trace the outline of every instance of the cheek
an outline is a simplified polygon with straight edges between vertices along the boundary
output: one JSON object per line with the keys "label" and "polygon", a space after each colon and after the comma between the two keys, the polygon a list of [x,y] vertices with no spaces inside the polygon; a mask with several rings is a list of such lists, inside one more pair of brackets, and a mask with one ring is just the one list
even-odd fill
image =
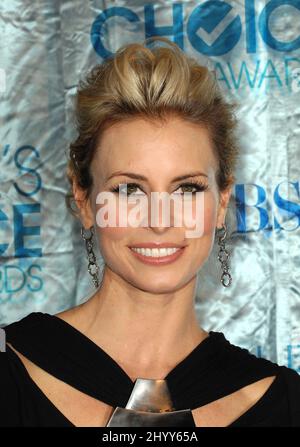
{"label": "cheek", "polygon": [[97,233],[100,253],[103,258],[105,263],[111,266],[121,257],[125,246],[130,237],[130,228],[111,228],[109,227],[105,228],[101,228],[97,227]]}
{"label": "cheek", "polygon": [[[97,226],[97,231],[99,243],[99,247],[104,257],[106,256],[110,257],[111,254],[119,256],[120,250],[133,236],[136,231],[136,229],[129,226],[120,226],[119,217],[118,206],[115,215],[116,219],[115,221],[116,225],[114,225],[114,219],[110,222],[109,226],[103,227]],[[98,210],[102,207],[100,206]],[[123,220],[124,222],[124,215]],[[107,214],[106,217],[107,220]]]}
{"label": "cheek", "polygon": [[108,241],[112,243],[114,242],[117,243],[127,238],[128,236],[129,228],[120,228],[116,227],[116,228],[112,227],[113,228],[109,227],[105,228],[100,228],[98,229],[99,239],[100,242],[105,243],[105,241]]}

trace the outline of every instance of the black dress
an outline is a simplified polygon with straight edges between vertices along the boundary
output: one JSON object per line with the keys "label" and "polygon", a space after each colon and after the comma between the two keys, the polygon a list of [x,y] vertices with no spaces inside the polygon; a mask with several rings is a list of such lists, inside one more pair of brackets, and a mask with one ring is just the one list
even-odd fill
{"label": "black dress", "polygon": [[[227,427],[266,426],[300,426],[300,375],[294,370],[274,363],[266,359],[257,357],[244,348],[234,345],[227,340],[222,332],[209,331],[209,336],[201,342],[179,363],[165,377],[176,410],[197,408],[225,396],[265,377],[277,376],[262,397],[249,409]],[[132,380],[113,358],[86,336],[67,322],[54,315],[40,312],[33,312],[19,321],[10,324],[5,327],[6,339],[14,348],[42,369],[79,390],[113,407],[125,407],[134,385]],[[12,349],[7,344],[5,352],[0,352],[0,426],[32,426],[36,427],[75,426],[54,405],[31,378],[22,362]]]}

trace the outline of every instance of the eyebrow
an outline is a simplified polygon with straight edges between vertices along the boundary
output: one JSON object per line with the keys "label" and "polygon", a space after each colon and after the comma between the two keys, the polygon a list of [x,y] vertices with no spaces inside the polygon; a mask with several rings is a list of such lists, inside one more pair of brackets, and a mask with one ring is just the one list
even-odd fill
{"label": "eyebrow", "polygon": [[[147,177],[146,177],[142,175],[129,172],[127,172],[117,171],[109,176],[106,180],[107,181],[116,176],[121,176],[121,175],[125,176],[139,180],[148,181]],[[192,172],[184,175],[178,176],[173,179],[171,183],[193,177],[202,176],[208,177],[205,173],[198,171],[196,172]]]}

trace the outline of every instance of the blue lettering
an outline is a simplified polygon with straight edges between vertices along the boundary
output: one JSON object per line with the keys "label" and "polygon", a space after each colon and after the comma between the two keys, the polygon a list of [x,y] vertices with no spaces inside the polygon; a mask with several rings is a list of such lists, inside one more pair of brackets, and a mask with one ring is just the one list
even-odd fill
{"label": "blue lettering", "polygon": [[241,37],[242,29],[241,21],[239,16],[235,17],[226,28],[214,41],[211,45],[207,44],[202,38],[197,35],[198,30],[202,28],[208,33],[212,33],[219,24],[232,10],[232,6],[225,2],[216,0],[207,1],[195,8],[189,18],[187,24],[187,35],[192,46],[200,53],[210,56],[217,56],[222,55],[230,51],[237,43]]}
{"label": "blue lettering", "polygon": [[31,270],[34,268],[36,268],[40,270],[40,271],[42,270],[40,265],[34,264],[33,264],[29,267],[28,272],[29,277],[30,277],[37,280],[39,285],[38,287],[33,287],[29,284],[27,285],[28,289],[32,292],[35,292],[41,290],[43,283],[42,278],[39,277],[35,275],[33,275]]}
{"label": "blue lettering", "polygon": [[23,226],[23,214],[28,213],[40,213],[40,203],[34,204],[19,204],[13,206],[14,218],[14,229],[15,251],[15,257],[29,257],[42,256],[41,248],[28,248],[24,247],[24,236],[33,235],[40,235],[40,226]]}
{"label": "blue lettering", "polygon": [[[260,88],[262,83],[266,77],[271,79],[274,78],[277,80],[279,86],[282,86],[282,82],[271,60],[268,60],[262,75],[259,83],[258,86]],[[270,65],[272,70],[270,74],[266,74],[268,69]]]}
{"label": "blue lettering", "polygon": [[237,231],[243,233],[247,232],[246,219],[246,206],[250,207],[250,206],[254,207],[258,210],[260,218],[260,222],[259,229],[264,229],[267,225],[269,220],[267,210],[259,206],[262,203],[266,200],[266,194],[263,188],[258,185],[252,184],[246,184],[251,185],[256,188],[258,193],[257,198],[257,203],[252,205],[246,204],[245,185],[243,184],[236,184],[235,187],[235,195],[237,218]]}
{"label": "blue lettering", "polygon": [[114,54],[106,49],[103,44],[101,38],[103,34],[103,30],[102,29],[109,18],[117,16],[123,17],[127,20],[132,23],[137,22],[140,20],[137,14],[127,8],[123,7],[112,7],[105,10],[99,14],[95,20],[92,25],[91,32],[91,41],[94,48],[97,54],[104,59],[110,57]]}
{"label": "blue lettering", "polygon": [[281,42],[276,39],[271,33],[269,27],[269,21],[271,13],[277,8],[284,5],[288,5],[292,6],[300,11],[300,0],[271,0],[264,8],[260,14],[258,26],[259,26],[260,33],[265,43],[270,47],[277,51],[286,52],[292,51],[300,48],[300,36],[292,41],[290,42]]}
{"label": "blue lettering", "polygon": [[255,14],[255,0],[245,0],[245,14],[246,36],[246,45],[247,53],[255,53],[256,51],[256,35]]}
{"label": "blue lettering", "polygon": [[[274,201],[280,210],[282,210],[286,213],[292,214],[293,215],[298,218],[298,225],[296,226],[292,229],[288,230],[287,228],[283,228],[278,222],[275,218],[275,228],[283,229],[287,231],[293,231],[297,229],[299,227],[300,223],[300,206],[290,201],[286,200],[280,196],[279,191],[280,184],[276,186],[274,193]],[[294,186],[296,191],[298,195],[298,197],[300,197],[299,190],[299,182],[288,182],[288,184],[290,184]],[[289,215],[288,219],[292,218]]]}
{"label": "blue lettering", "polygon": [[[0,244],[0,255],[2,255],[7,249],[9,245],[10,244]],[[8,219],[8,218],[4,212],[0,209],[0,221],[7,221]]]}
{"label": "blue lettering", "polygon": [[154,36],[172,36],[175,43],[182,49],[184,49],[183,34],[184,36],[183,23],[183,7],[181,3],[176,3],[172,5],[173,25],[169,26],[155,26],[154,21],[154,4],[147,4],[144,6],[145,22],[145,32],[146,38]]}
{"label": "blue lettering", "polygon": [[25,196],[31,196],[35,194],[40,190],[42,182],[41,181],[41,177],[39,173],[34,169],[24,166],[20,164],[18,158],[20,154],[27,150],[29,150],[33,152],[37,158],[39,158],[39,154],[37,150],[33,147],[29,145],[27,145],[19,148],[16,152],[14,157],[16,166],[22,171],[24,171],[30,173],[34,176],[36,177],[36,186],[31,192],[25,191],[20,188],[16,182],[14,182],[14,186],[18,192],[19,193]]}
{"label": "blue lettering", "polygon": [[[229,89],[231,89],[230,83],[229,82],[222,67],[222,64],[218,62],[215,64],[216,76],[217,80],[220,81],[224,81]],[[221,74],[221,76],[218,76],[217,73],[220,72]]]}
{"label": "blue lettering", "polygon": [[[9,293],[13,293],[18,291],[22,289],[25,283],[26,279],[25,275],[21,268],[17,266],[13,265],[6,265],[5,267],[4,265],[5,273],[5,291]],[[16,272],[19,272],[21,276],[22,280],[21,284],[18,287],[12,288],[8,282],[9,276],[9,270],[13,270],[15,271],[13,277],[13,283],[15,286],[17,282],[16,279]]]}
{"label": "blue lettering", "polygon": [[[234,48],[240,40],[242,33],[242,24],[241,17],[234,13],[235,8],[225,1],[215,0],[208,0],[195,7],[188,18],[186,24],[186,34],[191,44],[199,53],[209,56],[218,56],[226,54]],[[300,35],[288,42],[281,42],[273,36],[269,25],[271,14],[280,6],[291,6],[300,12],[300,0],[270,0],[263,8],[258,18],[258,22],[256,25],[256,9],[255,0],[245,0],[244,4],[245,12],[245,37],[246,51],[249,55],[257,52],[257,27],[264,43],[276,51],[289,52],[300,48]],[[184,2],[178,2],[171,4],[172,10],[172,24],[161,26],[155,25],[155,13],[157,9],[157,5],[150,2],[144,5],[145,37],[160,36],[169,36],[184,51]],[[139,16],[129,8],[113,6],[104,10],[94,20],[91,29],[91,42],[98,55],[104,59],[114,55],[103,45],[102,36],[107,34],[108,18],[119,16],[131,23],[141,22]],[[223,31],[219,34],[217,29],[219,25],[223,26]],[[200,29],[202,36],[198,35]]]}
{"label": "blue lettering", "polygon": [[256,83],[258,72],[260,65],[260,60],[256,61],[256,66],[255,70],[254,77],[255,78],[251,79],[250,74],[248,70],[247,65],[245,61],[242,61],[241,67],[239,73],[238,80],[236,81],[231,64],[229,62],[228,66],[231,76],[232,81],[235,87],[235,88],[239,88],[241,83],[242,75],[243,77],[243,72],[245,72],[246,78],[251,88],[255,88],[254,87]]}

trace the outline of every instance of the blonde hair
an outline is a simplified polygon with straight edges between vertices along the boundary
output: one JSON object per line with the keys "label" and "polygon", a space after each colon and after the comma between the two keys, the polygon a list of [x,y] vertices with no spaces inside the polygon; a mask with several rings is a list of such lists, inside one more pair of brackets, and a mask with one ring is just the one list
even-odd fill
{"label": "blonde hair", "polygon": [[[83,191],[88,199],[93,183],[90,171],[90,165],[101,136],[105,129],[115,123],[137,117],[153,120],[165,120],[173,114],[189,121],[204,126],[208,129],[218,163],[218,171],[216,176],[218,188],[222,191],[235,182],[234,174],[238,153],[234,131],[236,123],[235,104],[229,104],[224,100],[214,76],[207,67],[201,65],[193,58],[186,55],[177,45],[166,38],[156,36],[145,40],[143,44],[135,43],[122,46],[115,54],[92,68],[84,80],[79,81],[75,104],[75,119],[78,136],[70,145],[70,155],[67,165],[67,176],[72,190],[66,194],[66,203],[73,215],[78,214],[72,207],[74,200],[72,189],[74,180]],[[169,46],[159,46],[149,49],[144,45],[150,40],[166,42]]]}

